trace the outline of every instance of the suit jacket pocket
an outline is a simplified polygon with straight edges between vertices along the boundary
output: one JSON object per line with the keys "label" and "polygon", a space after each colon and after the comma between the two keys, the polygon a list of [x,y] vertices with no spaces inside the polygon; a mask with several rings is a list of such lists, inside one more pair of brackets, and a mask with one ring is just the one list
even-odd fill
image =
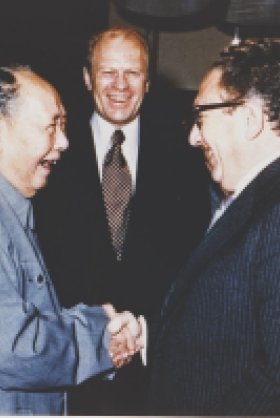
{"label": "suit jacket pocket", "polygon": [[22,298],[26,301],[30,301],[41,310],[54,311],[54,304],[52,300],[51,293],[50,289],[52,285],[48,276],[47,273],[44,273],[40,265],[36,260],[32,261],[27,261],[23,260],[25,261],[21,261],[22,277]]}

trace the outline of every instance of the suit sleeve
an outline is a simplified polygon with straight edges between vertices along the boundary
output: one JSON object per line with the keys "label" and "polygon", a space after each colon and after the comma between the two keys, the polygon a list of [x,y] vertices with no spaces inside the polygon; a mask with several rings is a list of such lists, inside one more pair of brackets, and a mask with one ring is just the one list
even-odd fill
{"label": "suit sleeve", "polygon": [[280,259],[279,257],[280,251],[279,229],[275,224],[270,226],[275,230],[273,232],[265,230],[262,234],[262,242],[255,257],[256,261],[254,268],[251,273],[254,277],[255,288],[253,289],[255,301],[254,302],[254,311],[256,331],[255,351],[254,356],[251,360],[250,367],[243,373],[242,380],[238,381],[230,390],[224,401],[225,411],[226,415],[267,415],[269,412],[272,416],[279,412],[280,386]]}
{"label": "suit sleeve", "polygon": [[27,301],[24,297],[24,287],[19,292],[19,282],[23,279],[18,265],[9,249],[0,247],[0,388],[6,390],[42,390],[68,386],[79,383],[91,376],[107,371],[112,368],[112,363],[108,353],[108,337],[106,329],[108,318],[101,307],[90,307],[80,304],[70,309],[62,309],[59,313],[43,308],[31,300]]}

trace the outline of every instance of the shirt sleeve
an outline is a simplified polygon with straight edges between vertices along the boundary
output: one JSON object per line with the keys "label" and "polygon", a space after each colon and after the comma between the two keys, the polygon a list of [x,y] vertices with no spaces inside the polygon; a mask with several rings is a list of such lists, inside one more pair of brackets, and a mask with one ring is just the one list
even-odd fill
{"label": "shirt sleeve", "polygon": [[89,377],[112,369],[113,367],[108,351],[109,336],[106,330],[108,319],[103,309],[99,307],[91,307],[81,304],[69,309],[63,309],[58,312],[42,308],[42,304],[38,302],[40,298],[37,291],[35,300],[25,298],[24,279],[24,273],[12,255],[7,249],[0,245],[0,377],[0,388],[6,390],[44,390],[78,384]]}

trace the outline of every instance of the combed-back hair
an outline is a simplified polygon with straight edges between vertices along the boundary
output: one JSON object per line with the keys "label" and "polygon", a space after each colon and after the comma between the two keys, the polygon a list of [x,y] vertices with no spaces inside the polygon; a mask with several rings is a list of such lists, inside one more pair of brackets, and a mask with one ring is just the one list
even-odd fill
{"label": "combed-back hair", "polygon": [[108,39],[122,38],[126,40],[130,40],[135,42],[142,49],[146,63],[147,67],[147,74],[149,74],[149,58],[150,54],[148,41],[146,39],[142,34],[133,28],[129,27],[115,27],[108,29],[98,33],[93,34],[89,40],[86,61],[85,65],[90,72],[92,71],[92,63],[95,49],[99,45],[101,41]]}
{"label": "combed-back hair", "polygon": [[270,122],[274,122],[274,128],[280,131],[280,40],[274,39],[264,38],[256,40],[243,40],[237,45],[230,45],[221,52],[219,59],[214,62],[212,68],[222,68],[222,74],[220,83],[221,87],[237,98],[245,98],[250,96],[250,94],[257,94],[263,99],[267,115]]}
{"label": "combed-back hair", "polygon": [[15,72],[20,71],[30,71],[31,73],[31,68],[29,66],[20,64],[13,64],[13,65],[2,67],[0,67],[0,114],[6,117],[11,116],[13,111],[15,107],[15,102],[19,95],[19,85],[17,81],[15,76]]}

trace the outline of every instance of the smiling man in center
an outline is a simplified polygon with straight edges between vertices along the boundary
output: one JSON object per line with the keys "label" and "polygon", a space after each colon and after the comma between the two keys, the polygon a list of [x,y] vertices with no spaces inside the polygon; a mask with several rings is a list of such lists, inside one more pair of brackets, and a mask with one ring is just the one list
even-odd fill
{"label": "smiling man in center", "polygon": [[[195,152],[188,147],[184,130],[173,111],[176,103],[162,102],[150,91],[149,50],[147,42],[142,35],[133,29],[123,27],[110,29],[93,36],[89,43],[87,60],[83,73],[90,100],[87,110],[74,103],[67,110],[69,116],[68,133],[70,146],[54,185],[58,191],[54,198],[47,197],[48,211],[43,218],[53,260],[48,261],[53,267],[57,288],[63,301],[67,306],[79,301],[90,304],[111,302],[117,309],[128,309],[136,314],[152,315],[158,311],[171,281],[176,275],[186,255],[205,229],[208,219],[208,192],[203,169]],[[132,363],[115,376],[112,382],[91,380],[72,394],[72,414],[77,415],[141,415],[145,414],[146,373],[139,360],[135,359]],[[50,216],[50,201],[55,202],[54,216],[51,222],[46,223]],[[57,210],[59,204],[63,208],[59,217]],[[59,189],[62,179],[67,179]]]}

